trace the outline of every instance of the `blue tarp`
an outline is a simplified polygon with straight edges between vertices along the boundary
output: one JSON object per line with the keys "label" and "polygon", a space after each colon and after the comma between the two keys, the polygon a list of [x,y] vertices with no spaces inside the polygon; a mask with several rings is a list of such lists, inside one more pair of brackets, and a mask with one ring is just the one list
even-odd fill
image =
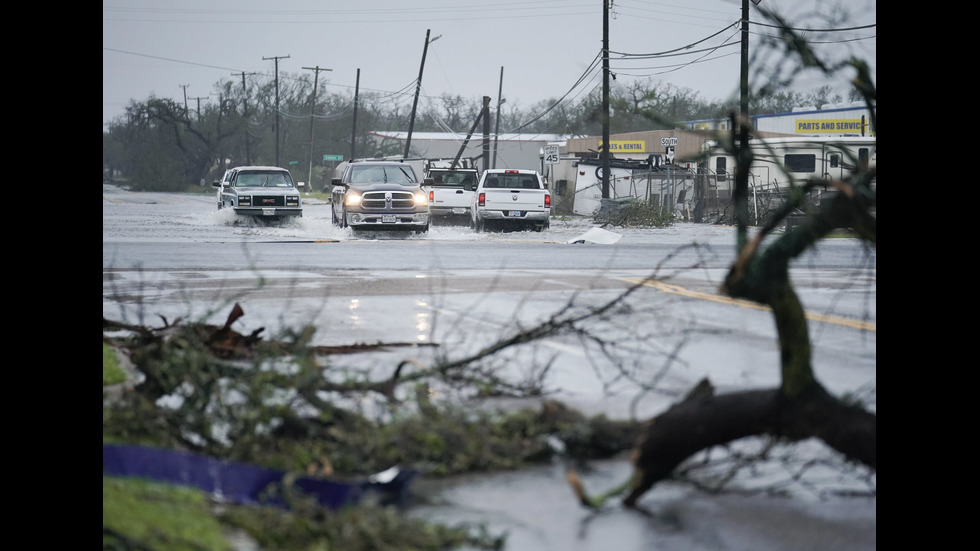
{"label": "blue tarp", "polygon": [[[279,487],[284,481],[286,472],[182,451],[131,445],[103,444],[103,475],[123,477],[136,477],[178,485],[196,487],[213,495],[216,499],[243,504],[260,504],[285,505]],[[385,476],[370,477],[360,482],[348,482],[319,478],[299,477],[291,481],[293,485],[307,495],[315,497],[321,505],[332,509],[355,504],[366,495],[372,493],[378,493],[382,504],[400,504],[406,499],[409,484],[415,475],[415,471],[392,468],[384,472]]]}

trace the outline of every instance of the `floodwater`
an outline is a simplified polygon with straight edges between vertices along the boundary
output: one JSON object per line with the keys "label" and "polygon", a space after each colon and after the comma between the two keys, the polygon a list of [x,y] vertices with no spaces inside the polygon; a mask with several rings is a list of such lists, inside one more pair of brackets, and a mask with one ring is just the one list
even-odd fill
{"label": "floodwater", "polygon": [[[450,481],[420,481],[416,490],[432,503],[414,505],[409,514],[450,524],[485,525],[491,534],[505,534],[509,551],[606,551],[610,550],[707,551],[871,551],[876,549],[876,497],[793,498],[730,494],[710,495],[670,481],[654,487],[640,502],[645,512],[625,508],[613,499],[603,510],[591,511],[578,504],[565,479],[565,467],[558,464],[516,472],[461,477]],[[623,482],[631,471],[627,461],[597,461],[582,478],[589,491],[602,491]]]}
{"label": "floodwater", "polygon": [[[771,449],[768,459],[738,473],[726,493],[712,494],[674,481],[656,485],[639,501],[646,513],[622,508],[615,499],[599,512],[581,507],[566,481],[565,465],[558,463],[519,471],[438,479],[419,475],[406,514],[451,525],[466,524],[505,538],[507,551],[703,551],[842,551],[876,550],[876,475],[848,465],[819,442],[807,441]],[[251,275],[208,260],[208,269],[194,270],[195,253],[218,255],[216,243],[237,254],[239,241],[256,243],[270,264],[261,267],[272,291],[278,277],[290,285],[291,309],[283,322],[312,321],[336,342],[361,342],[366,327],[392,341],[410,341],[424,335],[438,342],[458,342],[479,348],[497,331],[515,324],[513,302],[494,304],[485,289],[446,292],[423,297],[342,292],[346,276],[356,286],[415,282],[418,275],[395,269],[418,260],[421,248],[380,241],[348,247],[299,244],[275,248],[258,245],[268,240],[354,239],[348,232],[331,226],[328,208],[312,203],[302,219],[279,227],[240,225],[208,197],[139,195],[107,188],[103,205],[103,273],[121,263],[140,263],[148,271],[120,271],[104,281],[104,315],[113,317],[129,305],[114,298],[130,277],[143,298],[140,304],[173,317],[183,312],[195,289]],[[653,376],[643,364],[671,366],[658,385],[676,394],[651,393],[636,402],[621,373],[602,371],[562,340],[542,344],[548,355],[557,357],[551,397],[589,414],[645,418],[665,409],[702,377],[709,377],[721,391],[772,386],[778,382],[778,357],[770,313],[688,298],[661,299],[667,292],[650,290],[645,298],[656,302],[657,309],[631,311],[624,327],[647,342],[623,342],[621,360],[645,380]],[[547,312],[569,296],[555,270],[566,276],[591,259],[603,269],[581,270],[585,277],[603,280],[612,261],[627,261],[626,255],[642,248],[642,241],[700,242],[732,247],[732,229],[682,223],[662,231],[624,231],[625,237],[586,245],[561,245],[590,230],[588,222],[553,224],[549,233],[506,236],[509,245],[497,236],[473,233],[469,228],[432,228],[427,236],[413,236],[406,241],[426,241],[442,260],[466,258],[467,268],[452,267],[453,288],[460,288],[496,270],[498,259],[515,250],[548,257],[549,266],[520,265],[529,276],[555,281],[548,289],[499,295],[498,301],[517,296],[529,314]],[[833,393],[870,391],[873,411],[876,385],[876,333],[823,321],[811,326],[816,374]],[[876,318],[876,290],[873,261],[870,271],[847,266],[806,271],[807,279],[793,277],[807,308],[841,316]],[[589,493],[599,493],[624,482],[631,473],[629,462],[623,458],[591,463],[580,474]],[[267,323],[283,312],[281,297],[246,300],[246,320]],[[286,252],[300,250],[317,252],[327,266],[275,271]],[[344,308],[305,311],[304,285],[323,296],[322,285],[332,285],[331,301],[348,301]],[[715,289],[724,269],[685,273],[684,285]],[[349,269],[367,247],[388,264],[384,269],[368,265]],[[337,360],[378,366],[390,357],[361,355]],[[164,281],[147,284],[151,277],[179,279],[171,292]],[[758,449],[759,441],[733,445],[735,451]],[[616,272],[619,279],[637,275],[630,265]],[[517,240],[535,241],[529,246],[512,244]],[[684,325],[696,319],[697,332]]]}

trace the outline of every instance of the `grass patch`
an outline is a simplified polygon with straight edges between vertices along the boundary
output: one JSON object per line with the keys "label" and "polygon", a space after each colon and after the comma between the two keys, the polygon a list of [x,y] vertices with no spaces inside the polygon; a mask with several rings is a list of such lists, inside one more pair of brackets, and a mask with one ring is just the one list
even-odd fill
{"label": "grass patch", "polygon": [[315,199],[320,200],[325,202],[329,202],[332,196],[330,193],[326,193],[321,191],[309,191],[311,192],[303,191],[302,195],[304,199]]}
{"label": "grass patch", "polygon": [[125,381],[126,375],[120,366],[117,358],[114,349],[103,342],[103,386],[120,383]]}
{"label": "grass patch", "polygon": [[222,526],[211,513],[208,498],[200,491],[135,479],[123,479],[103,476],[103,549],[131,549],[131,542],[138,542],[141,549],[167,549],[175,551],[198,551],[202,549],[221,551],[233,549],[223,534]]}

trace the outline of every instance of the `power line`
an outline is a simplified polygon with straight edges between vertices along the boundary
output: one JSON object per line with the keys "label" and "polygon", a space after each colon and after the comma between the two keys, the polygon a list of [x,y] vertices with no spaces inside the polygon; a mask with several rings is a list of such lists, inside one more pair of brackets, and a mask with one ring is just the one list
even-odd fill
{"label": "power line", "polygon": [[728,30],[736,27],[740,21],[736,21],[712,34],[692,43],[666,51],[653,53],[637,54],[615,51],[610,51],[610,54],[617,54],[622,56],[635,57],[656,57],[686,51],[693,47],[719,35]]}
{"label": "power line", "polygon": [[[120,22],[230,24],[314,24],[318,25],[331,24],[346,25],[354,23],[403,23],[407,21],[470,21],[474,18],[487,19],[538,18],[552,19],[559,17],[598,14],[594,4],[584,0],[572,5],[565,0],[539,0],[524,2],[490,3],[475,5],[460,5],[455,3],[426,7],[412,5],[404,8],[328,10],[220,10],[202,9],[144,8],[103,7],[103,21]],[[105,17],[106,12],[124,14],[118,17]]]}
{"label": "power line", "polygon": [[536,121],[539,120],[556,107],[573,91],[578,87],[587,76],[597,68],[599,63],[603,57],[603,53],[601,49],[589,66],[576,82],[565,94],[538,116],[520,125],[510,132],[516,132]]}

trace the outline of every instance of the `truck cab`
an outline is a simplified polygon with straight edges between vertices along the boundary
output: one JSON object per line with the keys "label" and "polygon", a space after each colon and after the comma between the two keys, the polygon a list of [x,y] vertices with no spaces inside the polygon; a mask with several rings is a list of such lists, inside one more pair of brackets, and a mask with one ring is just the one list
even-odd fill
{"label": "truck cab", "polygon": [[447,168],[430,166],[426,171],[422,186],[428,195],[429,213],[433,222],[440,221],[458,221],[464,223],[470,219],[471,198],[478,183],[480,172],[475,168]]}
{"label": "truck cab", "polygon": [[303,208],[300,190],[304,183],[294,183],[289,170],[272,166],[243,166],[228,169],[220,180],[213,181],[212,185],[217,191],[217,205],[218,209],[231,208],[237,215],[280,219],[284,217],[301,217]]}
{"label": "truck cab", "polygon": [[530,229],[541,231],[550,227],[551,203],[551,196],[538,171],[519,169],[490,169],[484,171],[471,200],[471,226],[479,233],[491,225],[509,229]]}

